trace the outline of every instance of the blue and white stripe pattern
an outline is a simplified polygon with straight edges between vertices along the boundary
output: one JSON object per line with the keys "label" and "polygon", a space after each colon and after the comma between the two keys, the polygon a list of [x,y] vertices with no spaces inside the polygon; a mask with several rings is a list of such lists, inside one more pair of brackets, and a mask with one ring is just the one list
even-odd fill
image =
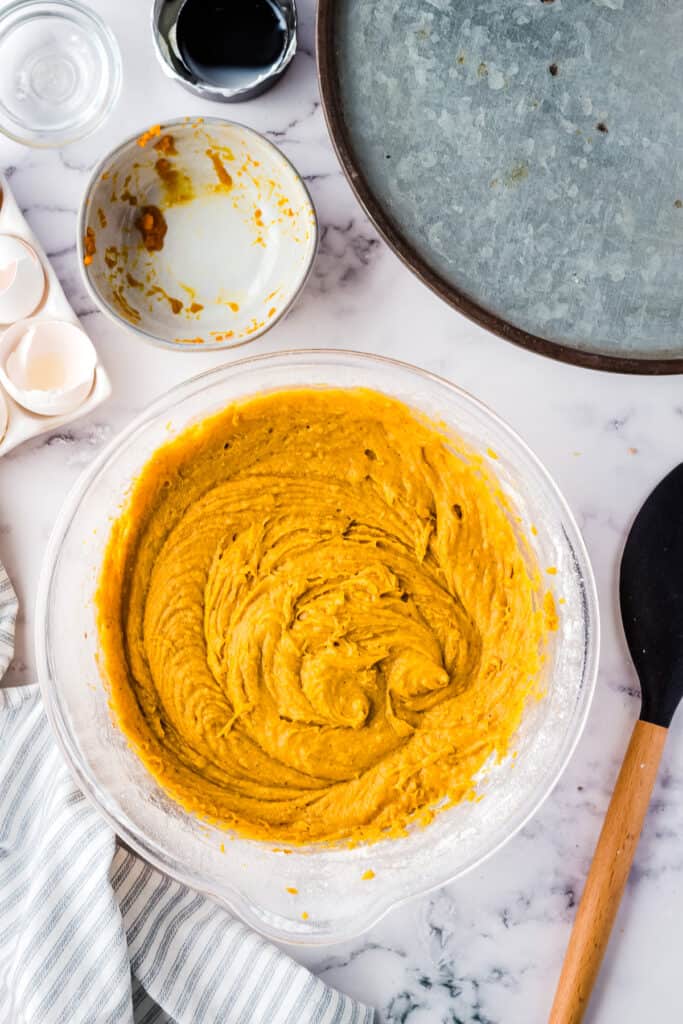
{"label": "blue and white stripe pattern", "polygon": [[14,632],[16,616],[18,608],[18,602],[10,581],[1,562],[0,565],[0,680],[8,667],[13,654],[14,646]]}
{"label": "blue and white stripe pattern", "polygon": [[[74,785],[51,735],[36,686],[0,691],[0,1021],[4,1024],[249,1024],[372,1024],[373,1011],[336,992],[211,901],[166,878],[132,854],[117,847],[113,833]],[[0,564],[0,676],[11,658],[16,599]]]}

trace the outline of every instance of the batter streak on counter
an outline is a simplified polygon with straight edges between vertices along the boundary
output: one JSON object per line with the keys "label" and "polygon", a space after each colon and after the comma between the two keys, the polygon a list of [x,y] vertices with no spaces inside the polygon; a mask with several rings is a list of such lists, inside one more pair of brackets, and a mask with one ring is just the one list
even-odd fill
{"label": "batter streak on counter", "polygon": [[523,543],[517,538],[499,488],[480,458],[397,401],[366,390],[304,389],[277,392],[243,401],[189,429],[155,453],[138,478],[108,542],[97,598],[101,647],[116,720],[160,784],[186,808],[247,836],[290,843],[372,840],[401,834],[411,821],[428,822],[438,808],[474,796],[474,777],[490,755],[505,756],[528,699],[540,696],[539,675],[552,604]]}

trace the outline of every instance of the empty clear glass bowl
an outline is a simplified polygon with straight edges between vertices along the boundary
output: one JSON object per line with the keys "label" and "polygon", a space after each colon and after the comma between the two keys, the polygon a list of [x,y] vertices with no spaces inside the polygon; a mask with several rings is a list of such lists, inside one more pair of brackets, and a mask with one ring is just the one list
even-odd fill
{"label": "empty clear glass bowl", "polygon": [[121,59],[116,39],[102,20],[92,11],[71,0],[20,0],[0,11],[0,132],[23,144],[40,147],[58,147],[81,138],[96,129],[112,109],[119,94],[121,81]]}
{"label": "empty clear glass bowl", "polygon": [[[551,478],[519,437],[485,406],[447,381],[407,365],[378,357],[339,351],[295,351],[247,359],[209,371],[173,389],[133,422],[88,468],[65,503],[48,546],[36,609],[36,643],[39,677],[50,721],[79,785],[128,844],[161,870],[225,903],[251,925],[272,938],[291,942],[324,943],[345,939],[368,928],[392,906],[446,883],[478,864],[511,837],[541,805],[563,771],[585,723],[595,682],[599,643],[598,607],[592,572],[576,523]],[[177,806],[150,776],[112,720],[106,687],[98,666],[94,594],[111,521],[143,463],[173,434],[242,397],[264,391],[302,386],[369,387],[394,396],[449,425],[476,450],[497,452],[496,472],[524,526],[537,528],[530,538],[540,565],[557,567],[557,574],[549,579],[562,603],[559,629],[550,643],[544,667],[547,697],[529,704],[514,744],[517,754],[484,772],[479,785],[482,800],[464,803],[439,814],[429,826],[412,830],[407,837],[351,848],[316,847],[283,852],[276,844],[238,839],[201,821]],[[376,874],[371,881],[361,879],[369,868]]]}

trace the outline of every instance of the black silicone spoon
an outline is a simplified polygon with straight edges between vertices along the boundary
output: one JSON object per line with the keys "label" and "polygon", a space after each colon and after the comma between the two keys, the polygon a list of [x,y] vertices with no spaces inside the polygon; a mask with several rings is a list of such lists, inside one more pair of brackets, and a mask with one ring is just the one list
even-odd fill
{"label": "black silicone spoon", "polygon": [[548,1024],[577,1024],[582,1020],[607,944],[639,839],[671,719],[683,695],[683,467],[681,463],[654,489],[636,518],[625,545],[620,571],[620,603],[625,636],[640,680],[643,703],[615,787],[580,902]]}

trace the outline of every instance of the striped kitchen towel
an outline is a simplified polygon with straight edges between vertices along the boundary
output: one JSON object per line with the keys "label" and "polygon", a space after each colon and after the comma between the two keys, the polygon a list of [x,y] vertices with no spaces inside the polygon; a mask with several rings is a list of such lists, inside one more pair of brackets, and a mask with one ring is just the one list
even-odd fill
{"label": "striped kitchen towel", "polygon": [[[162,875],[134,855],[116,847],[115,836],[73,783],[51,734],[36,686],[0,690],[0,1024],[247,1024],[372,1024],[374,1011],[333,990],[213,902]],[[0,677],[12,654],[16,598],[0,564]]]}
{"label": "striped kitchen towel", "polygon": [[0,562],[0,681],[4,675],[13,656],[14,646],[14,631],[18,605],[17,599],[8,576]]}

